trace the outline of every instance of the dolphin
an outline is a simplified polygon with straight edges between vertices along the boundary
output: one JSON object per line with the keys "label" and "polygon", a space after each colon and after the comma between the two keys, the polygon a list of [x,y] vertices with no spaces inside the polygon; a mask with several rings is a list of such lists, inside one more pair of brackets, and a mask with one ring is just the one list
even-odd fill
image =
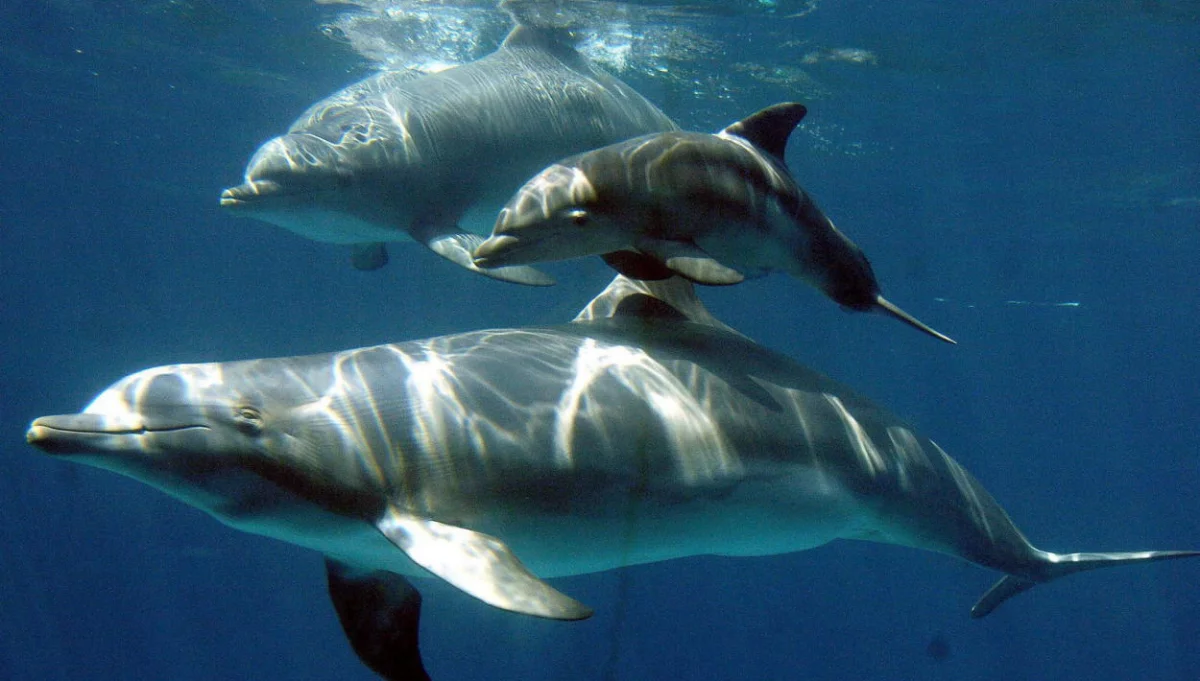
{"label": "dolphin", "polygon": [[1056,553],[1035,549],[981,484],[931,440],[855,392],[737,333],[708,314],[685,279],[642,282],[619,276],[572,321],[562,326],[488,330],[311,356],[157,367],[120,379],[78,414],[40,417],[30,425],[26,441],[47,453],[131,476],[207,512],[229,526],[313,549],[326,556],[329,592],[350,644],[364,663],[388,680],[429,679],[417,648],[421,596],[408,577],[436,576],[490,606],[559,621],[586,618],[593,611],[543,580],[701,554],[758,556],[806,550],[839,539],[871,540],[942,552],[1004,573],[971,611],[978,618],[1032,586],[1093,568],[1195,556],[1200,552]]}
{"label": "dolphin", "polygon": [[597,68],[554,32],[517,25],[497,51],[477,61],[432,74],[416,76],[405,72],[380,72],[312,105],[283,135],[262,144],[247,165],[243,184],[223,190],[219,204],[236,214],[257,218],[317,241],[356,245],[352,260],[358,269],[376,269],[388,261],[383,242],[412,239],[462,267],[502,280],[532,285],[550,285],[554,280],[528,267],[479,270],[470,255],[482,236],[463,232],[458,223],[473,205],[483,204],[489,226],[496,210],[520,183],[556,158],[642,134],[677,129],[673,121],[625,83]]}
{"label": "dolphin", "polygon": [[790,174],[783,158],[789,135],[807,113],[803,104],[783,103],[765,109],[714,134],[676,131],[653,133],[566,158],[545,168],[518,190],[499,213],[491,237],[476,248],[474,264],[484,268],[512,266],[601,254],[613,268],[635,278],[659,279],[678,274],[702,284],[727,285],[772,271],[784,271],[812,285],[834,301],[851,310],[880,312],[950,344],[956,342],[927,326],[885,299],[864,252],[833,225]]}

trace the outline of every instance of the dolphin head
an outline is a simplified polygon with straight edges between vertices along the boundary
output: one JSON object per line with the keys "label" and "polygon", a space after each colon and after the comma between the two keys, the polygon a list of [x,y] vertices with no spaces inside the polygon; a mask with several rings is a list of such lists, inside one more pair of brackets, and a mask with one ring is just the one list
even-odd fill
{"label": "dolphin head", "polygon": [[354,243],[389,240],[389,234],[405,223],[403,215],[390,215],[396,210],[384,192],[371,190],[376,186],[401,185],[405,179],[398,171],[392,175],[390,184],[380,184],[379,149],[366,138],[350,135],[331,140],[308,132],[293,132],[268,140],[259,148],[246,167],[243,184],[222,190],[220,206],[236,215],[251,217],[276,225],[313,240],[336,243]]}
{"label": "dolphin head", "polygon": [[246,167],[243,184],[226,189],[221,194],[220,205],[228,209],[253,213],[301,197],[308,197],[315,193],[345,188],[352,180],[352,168],[346,167],[338,145],[315,135],[304,133],[289,133],[270,140],[262,145],[253,156]]}
{"label": "dolphin head", "polygon": [[606,197],[608,192],[579,165],[568,159],[544,169],[517,191],[500,212],[490,237],[477,247],[474,253],[474,262],[478,267],[489,268],[569,259],[621,250],[632,244],[634,219],[623,220],[606,208],[617,205]]}
{"label": "dolphin head", "polygon": [[[137,479],[222,518],[244,517],[252,510],[277,506],[285,499],[302,499],[328,507],[327,501],[310,497],[333,490],[345,498],[353,498],[335,483],[321,493],[313,487],[313,480],[341,479],[340,471],[316,470],[318,453],[352,449],[356,444],[338,425],[338,418],[310,388],[313,373],[298,365],[291,371],[278,371],[262,365],[280,360],[260,360],[244,362],[176,365],[143,370],[120,380],[97,396],[81,413],[39,417],[30,424],[26,441],[45,452],[109,470]],[[353,487],[351,472],[344,487]]]}

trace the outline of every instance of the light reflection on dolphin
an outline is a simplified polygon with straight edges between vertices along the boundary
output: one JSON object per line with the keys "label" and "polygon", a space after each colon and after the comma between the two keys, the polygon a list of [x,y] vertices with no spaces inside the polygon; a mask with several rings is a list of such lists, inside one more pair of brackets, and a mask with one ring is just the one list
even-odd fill
{"label": "light reflection on dolphin", "polygon": [[32,423],[26,439],[44,451],[131,476],[206,511],[228,525],[314,549],[327,556],[330,594],[347,636],[361,659],[386,679],[427,679],[417,646],[420,595],[404,576],[434,575],[482,601],[510,611],[563,620],[586,618],[592,611],[541,580],[699,554],[768,555],[809,549],[840,538],[891,543],[947,553],[1006,574],[971,610],[980,618],[1017,593],[1067,574],[1104,566],[1200,555],[1195,551],[1056,554],[1033,548],[990,494],[941,448],[889,413],[829,379],[747,339],[710,316],[683,279],[639,283],[620,276],[570,324],[556,327],[489,330],[314,356],[158,367],[133,374],[101,393],[81,414],[40,417]]}
{"label": "light reflection on dolphin", "polygon": [[382,242],[414,240],[462,267],[501,280],[546,286],[554,280],[526,266],[483,271],[472,263],[471,253],[482,237],[462,231],[458,223],[473,205],[481,204],[488,223],[516,186],[556,158],[643,134],[677,128],[668,117],[629,86],[595,66],[553,32],[518,25],[497,51],[482,59],[432,74],[379,73],[314,104],[282,135],[264,143],[248,163],[243,184],[223,190],[219,203],[236,214],[254,217],[318,241],[356,245],[353,261],[359,269],[376,269],[388,261]]}

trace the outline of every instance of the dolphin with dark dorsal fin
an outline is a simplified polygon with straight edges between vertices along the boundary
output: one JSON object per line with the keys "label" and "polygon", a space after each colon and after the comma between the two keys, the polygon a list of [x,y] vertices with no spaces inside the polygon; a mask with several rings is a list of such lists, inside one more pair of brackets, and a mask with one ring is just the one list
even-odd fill
{"label": "dolphin with dark dorsal fin", "polygon": [[475,206],[483,211],[478,217],[490,226],[495,212],[522,181],[557,158],[646,133],[677,129],[666,115],[630,87],[588,61],[557,32],[518,25],[495,53],[476,61],[424,76],[390,71],[371,76],[313,105],[281,136],[264,143],[246,166],[244,184],[223,190],[219,204],[234,213],[272,223],[314,240],[355,245],[352,261],[358,269],[377,269],[389,259],[383,242],[414,240],[462,267],[497,279],[531,285],[552,285],[553,279],[528,267],[481,270],[472,263],[472,252],[484,237],[463,231],[459,222],[478,223],[467,213]]}
{"label": "dolphin with dark dorsal fin", "polygon": [[677,131],[655,133],[596,149],[559,161],[532,178],[509,201],[497,219],[491,237],[475,250],[474,263],[482,268],[514,266],[600,254],[615,269],[631,277],[653,280],[678,274],[698,283],[724,286],[772,271],[783,271],[804,280],[847,309],[885,314],[949,344],[956,342],[924,324],[884,298],[870,264],[861,249],[835,227],[789,173],[783,156],[790,134],[807,113],[803,104],[785,103],[769,107],[714,134]]}
{"label": "dolphin with dark dorsal fin", "polygon": [[737,333],[711,316],[681,277],[647,283],[619,276],[571,322],[562,326],[488,330],[311,356],[157,367],[118,380],[80,413],[37,418],[27,432],[27,442],[51,455],[105,468],[147,483],[240,529],[314,549],[327,557],[328,588],[344,631],[361,660],[389,681],[427,680],[417,641],[422,597],[407,577],[437,577],[490,606],[559,621],[586,618],[593,611],[543,580],[695,555],[763,556],[811,549],[840,538],[892,543],[956,556],[1006,575],[971,610],[979,618],[1033,585],[1094,568],[1198,556],[1196,550],[1058,554],[1034,548],[984,487],[934,442],[855,392]]}

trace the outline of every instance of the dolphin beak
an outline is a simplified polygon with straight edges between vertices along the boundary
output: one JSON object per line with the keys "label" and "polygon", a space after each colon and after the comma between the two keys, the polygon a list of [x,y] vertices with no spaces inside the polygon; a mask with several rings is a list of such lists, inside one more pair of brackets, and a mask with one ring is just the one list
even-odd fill
{"label": "dolphin beak", "polygon": [[880,295],[876,295],[874,309],[879,312],[887,316],[894,318],[944,342],[952,344],[957,344],[957,342],[949,337],[933,329],[902,310],[884,298]]}
{"label": "dolphin beak", "polygon": [[511,258],[506,259],[505,255],[511,255],[519,244],[520,240],[512,236],[501,235],[488,238],[473,251],[473,262],[477,267],[490,268],[514,264],[523,264],[512,262]]}
{"label": "dolphin beak", "polygon": [[34,420],[26,434],[26,442],[50,454],[75,454],[99,452],[114,452],[128,449],[131,445],[137,448],[140,437],[148,434],[208,428],[203,424],[172,420],[150,423],[139,413],[107,414],[82,413],[76,414],[44,416]]}
{"label": "dolphin beak", "polygon": [[222,191],[219,200],[220,207],[229,208],[236,207],[241,201],[241,196],[248,185],[241,185],[243,186],[228,188]]}
{"label": "dolphin beak", "polygon": [[278,193],[281,188],[277,182],[265,180],[247,182],[241,185],[223,190],[219,200],[220,206],[224,208],[237,208],[246,206],[258,199]]}
{"label": "dolphin beak", "polygon": [[146,432],[144,421],[139,414],[132,413],[109,415],[83,413],[77,414],[45,416],[33,421],[25,437],[28,443],[50,453],[81,453],[95,450],[102,446],[104,440],[114,436],[138,435]]}

